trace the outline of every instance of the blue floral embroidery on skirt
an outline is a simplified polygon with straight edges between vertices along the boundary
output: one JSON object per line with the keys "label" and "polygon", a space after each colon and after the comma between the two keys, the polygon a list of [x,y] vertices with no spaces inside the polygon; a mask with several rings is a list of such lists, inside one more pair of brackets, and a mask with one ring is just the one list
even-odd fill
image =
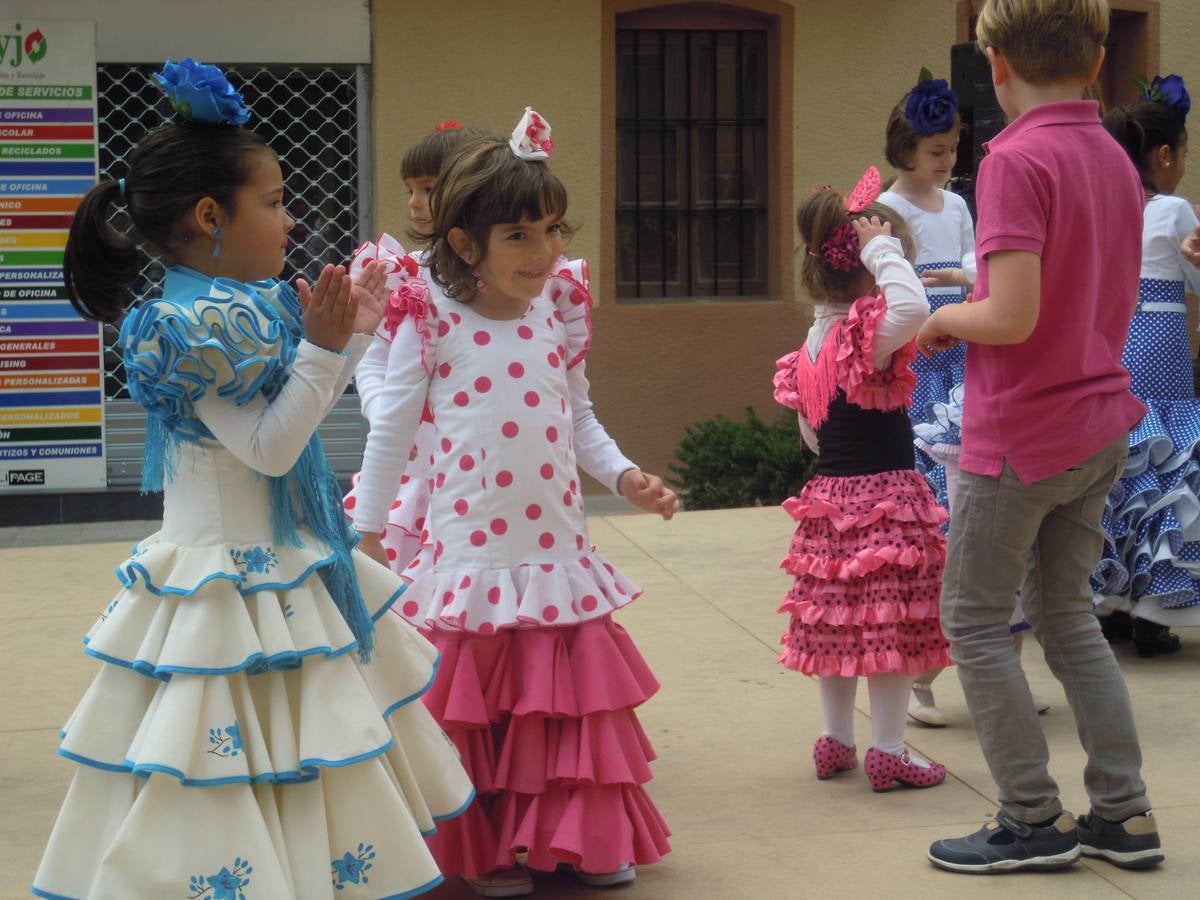
{"label": "blue floral embroidery on skirt", "polygon": [[248,900],[243,889],[249,885],[252,868],[248,860],[244,860],[239,857],[234,860],[232,870],[228,867],[222,867],[218,873],[209,876],[199,875],[191,876],[189,884],[189,900],[197,900],[201,898],[208,900]]}
{"label": "blue floral embroidery on skirt", "polygon": [[239,724],[235,722],[223,728],[210,728],[208,741],[212,745],[207,752],[212,755],[230,758],[238,756],[243,747]]}
{"label": "blue floral embroidery on skirt", "polygon": [[331,865],[334,877],[333,883],[337,890],[343,890],[346,883],[366,884],[369,880],[365,873],[373,867],[372,861],[376,855],[373,844],[360,843],[357,847],[357,855],[348,850],[342,858],[332,860]]}
{"label": "blue floral embroidery on skirt", "polygon": [[233,561],[242,575],[251,574],[267,574],[278,565],[278,557],[270,547],[255,546],[245,551],[234,549],[230,551]]}

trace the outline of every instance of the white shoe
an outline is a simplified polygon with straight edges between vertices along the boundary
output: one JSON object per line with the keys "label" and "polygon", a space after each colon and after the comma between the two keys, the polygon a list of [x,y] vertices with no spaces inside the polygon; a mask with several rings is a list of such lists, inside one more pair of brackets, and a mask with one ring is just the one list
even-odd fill
{"label": "white shoe", "polygon": [[634,881],[636,877],[636,869],[631,863],[624,863],[615,871],[604,873],[591,873],[576,869],[574,873],[579,880],[586,885],[602,887],[615,886],[629,883]]}
{"label": "white shoe", "polygon": [[533,893],[534,888],[532,879],[528,872],[519,867],[494,871],[474,879],[464,877],[464,881],[480,896],[492,898],[503,898],[525,896]]}
{"label": "white shoe", "polygon": [[1031,691],[1033,702],[1036,710],[1038,714],[1043,714],[1049,711],[1051,707],[1050,700],[1036,692]]}
{"label": "white shoe", "polygon": [[940,728],[947,726],[948,720],[944,712],[937,707],[930,687],[914,685],[908,709],[908,716],[915,721],[928,727]]}

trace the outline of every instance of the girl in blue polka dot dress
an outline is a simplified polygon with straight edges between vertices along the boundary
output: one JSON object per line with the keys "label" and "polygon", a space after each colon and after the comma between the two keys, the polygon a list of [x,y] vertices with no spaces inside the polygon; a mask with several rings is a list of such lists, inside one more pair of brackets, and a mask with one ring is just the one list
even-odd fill
{"label": "girl in blue polka dot dress", "polygon": [[1140,172],[1146,192],[1139,299],[1123,359],[1132,376],[1132,390],[1150,411],[1131,433],[1129,457],[1124,473],[1110,493],[1104,515],[1106,538],[1104,556],[1091,582],[1109,639],[1129,633],[1127,614],[1132,615],[1134,644],[1140,656],[1176,652],[1180,643],[1168,626],[1200,624],[1200,402],[1196,397],[1184,294],[1200,295],[1200,271],[1183,257],[1179,246],[1197,226],[1197,217],[1188,201],[1172,194],[1184,175],[1187,141],[1185,118],[1191,103],[1181,78],[1156,78],[1137,103],[1111,110],[1104,119],[1106,128],[1125,148]]}

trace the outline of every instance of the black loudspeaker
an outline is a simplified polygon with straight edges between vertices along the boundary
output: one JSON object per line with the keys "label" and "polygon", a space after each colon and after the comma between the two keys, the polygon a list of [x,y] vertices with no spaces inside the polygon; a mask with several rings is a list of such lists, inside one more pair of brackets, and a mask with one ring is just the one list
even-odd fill
{"label": "black loudspeaker", "polygon": [[975,184],[980,163],[984,154],[983,145],[997,135],[1007,124],[1007,120],[997,101],[992,83],[990,67],[985,56],[974,41],[953,45],[951,49],[951,87],[957,96],[964,130],[951,180],[951,189],[965,198],[973,218],[976,217]]}

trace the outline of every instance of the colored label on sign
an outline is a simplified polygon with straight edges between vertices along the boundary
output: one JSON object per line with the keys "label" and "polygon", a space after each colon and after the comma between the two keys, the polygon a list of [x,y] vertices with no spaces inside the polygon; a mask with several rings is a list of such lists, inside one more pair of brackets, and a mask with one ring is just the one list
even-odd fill
{"label": "colored label on sign", "polygon": [[67,232],[6,232],[0,229],[0,248],[16,247],[65,248]]}
{"label": "colored label on sign", "polygon": [[104,454],[104,375],[102,326],[82,319],[69,302],[63,276],[64,249],[72,218],[82,196],[93,187],[98,169],[95,43],[95,25],[90,22],[30,21],[15,22],[0,21],[0,492],[106,487],[107,475]]}
{"label": "colored label on sign", "polygon": [[31,213],[65,213],[72,214],[79,205],[79,197],[19,197],[5,196],[0,198],[0,215]]}
{"label": "colored label on sign", "polygon": [[95,128],[90,125],[17,125],[0,123],[0,141],[19,140],[53,141],[72,140],[95,140]]}

